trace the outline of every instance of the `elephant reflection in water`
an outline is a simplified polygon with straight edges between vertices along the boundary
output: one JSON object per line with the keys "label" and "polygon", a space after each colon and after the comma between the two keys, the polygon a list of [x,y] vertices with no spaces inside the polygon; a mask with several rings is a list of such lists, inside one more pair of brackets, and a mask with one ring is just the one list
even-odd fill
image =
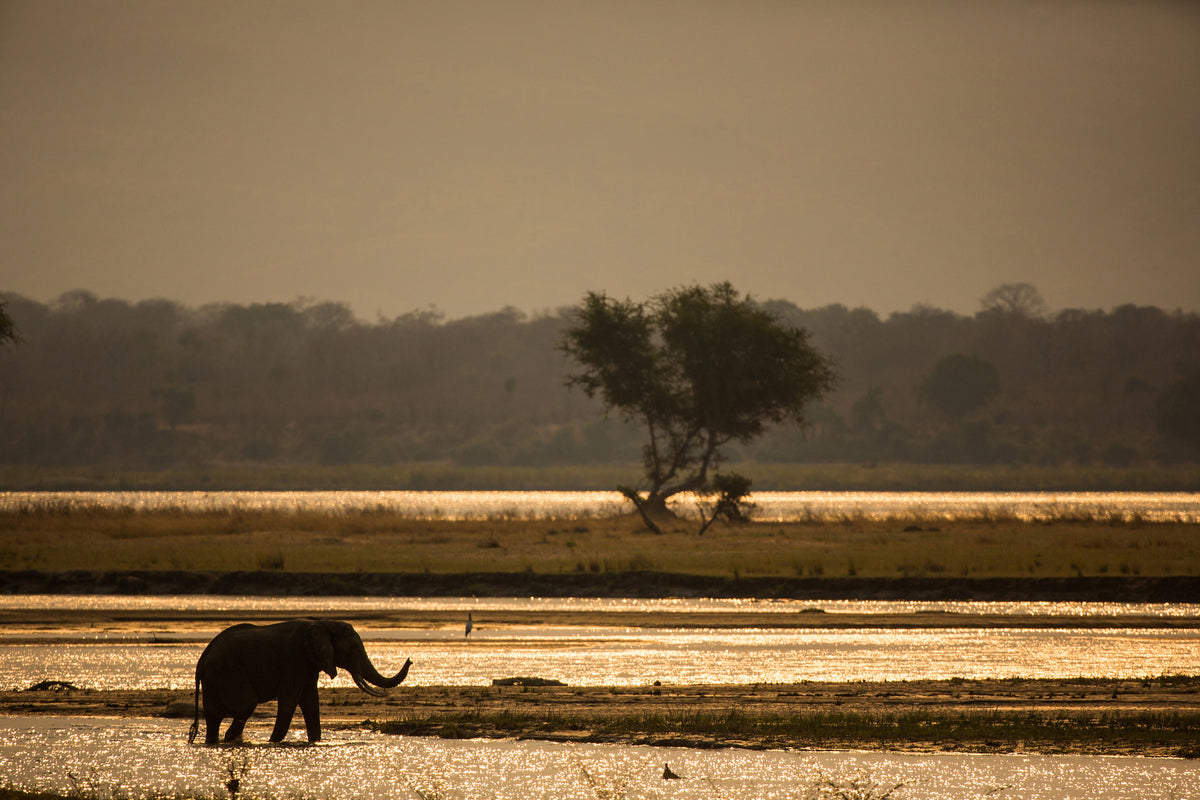
{"label": "elephant reflection in water", "polygon": [[335,678],[338,666],[348,671],[357,687],[370,694],[382,697],[385,689],[397,686],[405,679],[412,662],[408,658],[399,672],[389,678],[380,674],[369,660],[359,634],[347,622],[319,619],[300,619],[264,626],[240,623],[221,632],[208,644],[197,663],[194,718],[189,734],[189,744],[197,737],[203,695],[203,712],[206,724],[205,744],[217,744],[222,720],[233,718],[223,741],[240,742],[245,723],[258,704],[277,699],[277,714],[270,741],[279,743],[287,735],[297,704],[303,714],[309,743],[321,740],[317,682],[320,671]]}

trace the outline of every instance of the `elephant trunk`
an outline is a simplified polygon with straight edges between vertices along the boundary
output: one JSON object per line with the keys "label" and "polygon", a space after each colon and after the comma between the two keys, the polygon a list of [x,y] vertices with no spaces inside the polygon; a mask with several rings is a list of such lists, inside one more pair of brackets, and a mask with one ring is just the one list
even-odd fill
{"label": "elephant trunk", "polygon": [[397,686],[405,679],[412,662],[408,658],[398,673],[389,678],[380,674],[364,653],[362,672],[351,671],[352,678],[357,686],[366,693],[376,696],[381,696],[386,693],[377,687],[388,689]]}

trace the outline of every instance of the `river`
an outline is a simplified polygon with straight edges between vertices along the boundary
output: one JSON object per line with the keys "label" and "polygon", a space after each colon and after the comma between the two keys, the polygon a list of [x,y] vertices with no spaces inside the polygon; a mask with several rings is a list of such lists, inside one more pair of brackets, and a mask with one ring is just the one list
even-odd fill
{"label": "river", "polygon": [[[175,492],[130,491],[126,492],[0,492],[0,510],[53,508],[78,511],[90,507],[125,508],[137,510],[176,509],[195,511],[276,510],[318,511],[330,513],[392,512],[415,518],[462,519],[513,518],[570,518],[605,516],[629,511],[629,505],[617,491],[223,491]],[[1162,492],[755,492],[751,499],[757,507],[756,518],[769,521],[905,517],[911,515],[949,519],[980,516],[1029,520],[1072,518],[1200,522],[1200,493]],[[687,513],[694,499],[684,496],[676,504]]]}
{"label": "river", "polygon": [[[476,623],[469,639],[461,625],[408,629],[362,628],[363,637],[383,671],[411,656],[418,665],[409,676],[410,685],[489,685],[494,678],[533,674],[575,685],[648,685],[656,680],[673,683],[787,683],[805,680],[841,681],[1027,677],[1034,678],[1098,677],[1131,678],[1200,673],[1200,630],[1193,628],[1092,628],[1086,626],[1087,616],[1130,614],[1164,618],[1200,616],[1200,606],[1191,604],[1039,603],[924,603],[922,609],[937,615],[1054,613],[1075,618],[1069,628],[853,628],[737,627],[738,615],[768,608],[782,617],[860,613],[884,615],[911,612],[915,604],[907,602],[581,599],[561,598],[383,598],[145,597],[20,595],[0,597],[0,610],[189,611],[260,613],[267,618],[311,614],[335,616],[412,608],[450,611],[463,620],[471,613]],[[218,629],[158,623],[135,628],[67,626],[0,634],[0,688],[20,688],[50,678],[103,689],[188,688],[199,651]],[[720,610],[731,622],[720,628],[631,628],[602,624],[606,611],[657,610],[679,613]],[[588,610],[599,623],[589,627],[525,627],[489,624],[488,611],[545,609]]]}
{"label": "river", "polygon": [[[890,789],[893,800],[1100,800],[1200,797],[1200,764],[1179,759],[1122,757],[754,751],[732,749],[715,751],[523,741],[445,740],[333,730],[319,746],[259,746],[229,749],[189,746],[177,720],[105,720],[74,718],[0,718],[0,772],[10,786],[95,798],[225,797],[227,781],[236,776],[241,797],[319,800],[477,800],[621,800],[656,799],[818,800],[883,798]],[[680,780],[662,780],[665,763]],[[254,731],[254,739],[263,741],[266,730]]]}
{"label": "river", "polygon": [[[1194,629],[1088,628],[1086,617],[1124,614],[1167,618],[1200,616],[1196,604],[773,602],[749,600],[650,600],[543,598],[243,598],[215,597],[0,596],[3,608],[196,609],[330,614],[406,602],[475,617],[476,627],[468,639],[460,626],[365,630],[368,649],[385,672],[412,656],[411,685],[487,685],[493,678],[533,674],[577,685],[644,685],[649,683],[898,680],[962,677],[1143,677],[1200,671],[1200,632]],[[0,774],[9,786],[99,798],[222,797],[229,777],[237,776],[245,798],[361,798],[797,798],[873,797],[912,798],[1179,798],[1200,796],[1200,765],[1179,759],[1004,755],[709,751],[535,742],[453,741],[332,730],[320,747],[264,746],[235,749],[189,747],[176,719],[0,718]],[[89,688],[176,688],[186,695],[196,658],[215,627],[160,627],[71,627],[0,634],[0,688],[22,688],[42,678],[70,681]],[[388,509],[416,517],[460,518],[597,516],[620,508],[621,500],[611,493],[218,492],[214,493],[8,493],[0,496],[0,507],[100,505],[135,508],[177,507],[217,511],[244,508],[310,508],[338,514]],[[934,493],[763,493],[755,497],[765,518],[987,515],[1028,519],[1085,516],[1118,519],[1200,521],[1200,496],[1190,494]],[[1085,624],[1057,629],[820,629],[728,626],[719,629],[594,627],[542,628],[488,625],[488,611],[526,607],[623,611],[642,607],[663,611],[822,613],[1052,614],[1082,618]],[[660,776],[667,761],[683,779],[667,782]]]}

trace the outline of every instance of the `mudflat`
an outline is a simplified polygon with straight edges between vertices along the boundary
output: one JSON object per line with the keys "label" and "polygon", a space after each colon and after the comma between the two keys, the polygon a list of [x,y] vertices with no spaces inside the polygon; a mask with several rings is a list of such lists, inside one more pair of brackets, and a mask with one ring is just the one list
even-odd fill
{"label": "mudflat", "polygon": [[[1169,677],[1145,680],[971,680],[740,685],[659,685],[634,687],[512,686],[401,686],[380,699],[349,688],[322,688],[322,719],[325,727],[366,727],[393,734],[466,738],[511,738],[715,748],[873,749],[918,752],[946,751],[1105,754],[1196,757],[1200,751],[1200,678]],[[0,716],[42,715],[131,717],[178,716],[180,736],[185,738],[192,716],[193,696],[180,690],[106,691],[52,687],[44,689],[0,692]],[[266,740],[274,704],[262,705],[248,730],[248,740]]]}

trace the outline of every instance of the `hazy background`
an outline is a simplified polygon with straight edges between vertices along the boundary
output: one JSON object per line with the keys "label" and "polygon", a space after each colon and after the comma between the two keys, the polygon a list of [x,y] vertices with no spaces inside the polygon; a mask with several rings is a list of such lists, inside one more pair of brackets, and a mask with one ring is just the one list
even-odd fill
{"label": "hazy background", "polygon": [[808,2],[773,0],[305,2],[2,0],[0,6],[0,289],[45,301],[75,287],[132,300],[159,296],[192,304],[316,298],[348,302],[366,320],[433,305],[455,318],[511,306],[534,311],[575,303],[587,288],[640,297],[684,282],[729,279],[741,290],[815,307],[834,301],[886,313],[924,303],[969,314],[986,291],[1003,282],[1033,281],[1053,308],[1144,304],[1200,310],[1200,4],[1189,2]]}

